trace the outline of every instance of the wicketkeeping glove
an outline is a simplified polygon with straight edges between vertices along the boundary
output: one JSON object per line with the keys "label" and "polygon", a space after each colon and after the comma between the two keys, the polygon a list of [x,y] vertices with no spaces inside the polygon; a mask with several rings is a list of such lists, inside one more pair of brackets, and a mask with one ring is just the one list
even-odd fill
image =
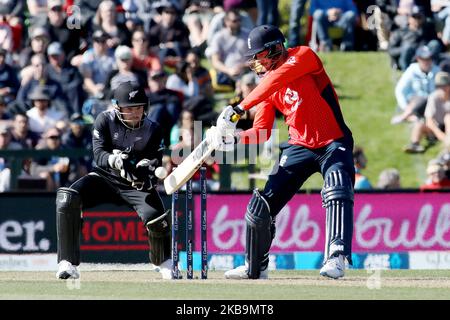
{"label": "wicketkeeping glove", "polygon": [[138,178],[134,175],[133,170],[134,172],[134,166],[129,159],[129,155],[125,152],[115,149],[114,149],[112,154],[108,157],[108,163],[111,168],[120,171],[120,176],[130,182],[132,182]]}
{"label": "wicketkeeping glove", "polygon": [[138,190],[149,190],[153,188],[157,183],[158,178],[155,175],[155,171],[159,163],[158,159],[142,159],[137,163],[134,171],[136,178],[131,185]]}

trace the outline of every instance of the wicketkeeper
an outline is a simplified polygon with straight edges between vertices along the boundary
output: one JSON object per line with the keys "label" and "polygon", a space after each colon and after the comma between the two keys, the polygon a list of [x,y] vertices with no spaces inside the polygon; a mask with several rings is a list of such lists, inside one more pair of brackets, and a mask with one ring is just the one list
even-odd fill
{"label": "wicketkeeper", "polygon": [[157,180],[155,176],[155,169],[161,165],[162,157],[162,149],[161,144],[162,136],[160,126],[148,119],[144,111],[148,105],[148,99],[143,88],[136,86],[129,81],[120,85],[114,92],[113,110],[105,111],[97,117],[94,124],[93,135],[94,170],[74,183],[68,188],[58,188],[56,199],[56,209],[59,268],[55,276],[60,279],[79,278],[79,272],[76,267],[80,264],[80,247],[81,211],[105,203],[125,204],[137,212],[148,232],[148,238],[150,246],[150,262],[154,264],[164,279],[171,279],[171,271],[170,211],[166,211],[162,201],[155,187]]}
{"label": "wicketkeeper", "polygon": [[[275,117],[276,109],[282,113],[289,128],[289,141],[281,144],[279,167],[269,177],[263,191],[255,190],[247,208],[245,216],[247,226],[246,237],[246,265],[225,272],[225,277],[231,279],[260,279],[268,277],[269,250],[275,234],[275,218],[279,212],[313,173],[320,172],[325,180],[322,192],[322,201],[326,211],[326,239],[323,266],[320,271],[321,275],[333,278],[344,277],[345,259],[351,264],[354,195],[353,188],[355,175],[352,156],[353,144],[352,133],[345,124],[336,93],[319,57],[309,47],[303,46],[288,49],[284,47],[285,38],[278,28],[268,25],[262,25],[253,29],[248,38],[249,67],[262,78],[260,83],[237,107],[227,106],[218,118],[217,127],[212,127],[207,133],[207,138],[221,151],[231,151],[236,143],[260,143],[269,136]],[[232,117],[254,107],[258,108],[252,129],[235,134],[236,122],[232,121]]]}

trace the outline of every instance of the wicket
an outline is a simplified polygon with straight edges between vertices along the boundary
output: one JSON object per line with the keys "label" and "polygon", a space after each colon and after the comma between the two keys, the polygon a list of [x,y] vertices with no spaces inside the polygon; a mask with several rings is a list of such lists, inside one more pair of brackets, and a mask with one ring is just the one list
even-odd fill
{"label": "wicket", "polygon": [[[187,279],[194,279],[193,264],[194,229],[194,201],[192,186],[192,178],[186,184],[185,222],[186,244],[186,249]],[[201,279],[207,279],[208,266],[207,235],[207,210],[206,206],[207,202],[207,189],[206,168],[201,166],[200,171],[200,220],[201,224],[200,228],[201,254]],[[180,279],[180,271],[178,266],[179,260],[178,244],[179,240],[179,223],[178,216],[179,192],[175,191],[172,195],[171,203],[172,209],[172,271],[173,279]]]}

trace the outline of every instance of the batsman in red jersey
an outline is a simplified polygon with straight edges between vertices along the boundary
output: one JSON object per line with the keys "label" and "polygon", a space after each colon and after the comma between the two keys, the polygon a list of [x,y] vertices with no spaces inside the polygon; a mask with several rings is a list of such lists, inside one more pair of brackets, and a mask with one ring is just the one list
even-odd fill
{"label": "batsman in red jersey", "polygon": [[[337,95],[320,59],[309,47],[303,46],[288,49],[284,47],[284,36],[278,28],[268,25],[262,25],[252,30],[248,38],[248,47],[249,65],[263,80],[237,107],[227,106],[217,120],[217,126],[210,129],[207,133],[207,138],[216,145],[218,150],[227,151],[234,149],[234,143],[260,143],[269,137],[275,117],[276,109],[282,113],[289,128],[289,141],[280,145],[280,156],[278,168],[270,175],[263,191],[255,190],[249,203],[245,217],[247,226],[246,237],[246,264],[226,272],[224,277],[232,279],[260,279],[268,277],[269,250],[275,234],[275,217],[313,173],[320,172],[324,179],[324,185],[321,193],[323,205],[326,209],[326,239],[323,266],[320,271],[321,275],[333,278],[344,277],[345,259],[351,264],[351,251],[353,228],[353,209],[354,195],[353,188],[355,174],[352,155],[353,141],[351,132],[344,122]],[[233,117],[253,107],[257,108],[253,128],[239,133],[235,133],[236,124]]]}

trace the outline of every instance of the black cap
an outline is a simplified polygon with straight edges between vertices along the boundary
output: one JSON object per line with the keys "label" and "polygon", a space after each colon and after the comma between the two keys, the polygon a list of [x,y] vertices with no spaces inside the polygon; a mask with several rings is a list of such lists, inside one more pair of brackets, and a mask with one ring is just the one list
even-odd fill
{"label": "black cap", "polygon": [[285,38],[281,31],[277,27],[270,25],[262,25],[253,29],[249,34],[247,43],[248,45],[248,51],[245,56],[249,57],[254,55],[265,50],[265,49],[269,48],[273,45],[285,42]]}
{"label": "black cap", "polygon": [[0,55],[5,56],[7,55],[8,51],[6,49],[2,48],[0,48]]}
{"label": "black cap", "polygon": [[85,122],[83,117],[80,113],[74,112],[70,117],[70,123],[79,124],[85,124]]}
{"label": "black cap", "polygon": [[128,107],[146,105],[148,104],[148,98],[146,95],[144,88],[139,86],[135,83],[129,81],[121,84],[119,86],[114,92],[114,99],[119,107]]}

